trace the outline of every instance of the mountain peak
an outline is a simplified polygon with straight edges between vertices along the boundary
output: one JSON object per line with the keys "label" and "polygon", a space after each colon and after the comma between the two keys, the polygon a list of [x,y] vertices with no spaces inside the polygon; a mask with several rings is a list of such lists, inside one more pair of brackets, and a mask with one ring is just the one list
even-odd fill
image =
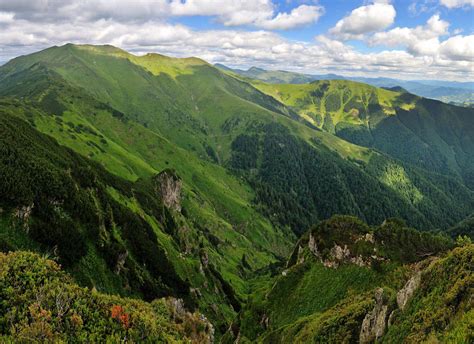
{"label": "mountain peak", "polygon": [[266,72],[266,70],[255,66],[253,66],[249,68],[248,71],[249,72]]}

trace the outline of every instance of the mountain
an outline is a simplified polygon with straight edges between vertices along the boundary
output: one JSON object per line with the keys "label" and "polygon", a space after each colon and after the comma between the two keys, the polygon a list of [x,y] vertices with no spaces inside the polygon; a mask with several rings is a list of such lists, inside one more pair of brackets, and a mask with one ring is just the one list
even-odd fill
{"label": "mountain", "polygon": [[299,73],[280,70],[267,70],[256,67],[251,67],[247,70],[237,69],[230,68],[222,64],[215,64],[214,66],[224,71],[228,72],[251,79],[255,79],[269,83],[275,83],[302,84],[311,82],[317,80],[322,80],[345,79],[343,76],[335,74],[313,75]]}
{"label": "mountain", "polygon": [[394,220],[386,221],[381,225],[372,228],[355,218],[338,216],[323,222],[309,230],[298,242],[283,271],[267,271],[265,277],[255,282],[259,286],[245,308],[226,335],[224,342],[231,343],[237,336],[242,341],[265,343],[307,343],[311,342],[338,343],[385,343],[438,341],[462,343],[471,341],[474,333],[470,327],[472,323],[472,280],[469,276],[474,259],[474,248],[472,244],[450,250],[454,244],[444,237],[415,231]]}
{"label": "mountain", "polygon": [[[16,58],[0,67],[0,251],[32,251],[54,258],[82,289],[151,301],[158,298],[182,299],[185,314],[203,313],[214,327],[216,340],[223,340],[235,318],[241,315],[267,269],[277,269],[286,261],[299,237],[310,227],[337,214],[354,215],[375,227],[392,216],[403,219],[408,225],[425,231],[444,232],[472,214],[474,195],[469,177],[471,112],[467,109],[439,104],[446,132],[436,127],[424,144],[416,146],[422,130],[436,120],[426,99],[356,83],[333,81],[288,86],[284,98],[276,85],[257,82],[221,70],[197,58],[178,59],[156,54],[136,56],[112,46],[67,45]],[[402,112],[419,111],[420,131],[413,140],[415,147],[397,152],[394,147],[404,145],[406,137],[398,135],[401,129],[376,131],[387,149],[352,138],[364,137],[367,122],[374,128],[389,118],[399,118]],[[318,123],[316,114],[304,113],[309,105],[305,102],[308,90],[312,92],[309,102],[324,102],[324,123]],[[353,108],[348,116],[336,100],[346,94],[350,89]],[[340,124],[352,124],[356,132],[353,136],[340,134]],[[28,257],[29,264],[49,265],[36,254]],[[0,324],[7,321],[6,309],[0,305]],[[24,327],[36,326],[32,318],[22,319]],[[108,302],[96,309],[103,319]],[[4,282],[8,289],[18,281],[9,279]],[[0,326],[0,335],[15,336]],[[54,313],[48,300],[43,309]],[[16,263],[5,257],[5,266]],[[427,162],[419,160],[420,148]],[[30,294],[21,296],[34,303]],[[138,309],[151,307],[142,302]],[[102,333],[100,339],[115,334]]]}
{"label": "mountain", "polygon": [[[54,139],[38,132],[28,123],[2,112],[0,119],[1,218],[0,225],[0,247],[2,251],[30,250],[51,254],[82,285],[92,287],[100,291],[152,300],[159,297],[172,296],[181,298],[190,309],[198,308],[209,314],[215,324],[230,318],[239,305],[233,290],[223,278],[221,273],[233,273],[238,284],[237,264],[224,261],[242,258],[234,244],[227,248],[224,240],[215,235],[212,220],[197,222],[196,217],[205,214],[214,220],[212,211],[204,199],[199,199],[200,205],[196,204],[197,193],[187,192],[187,199],[181,201],[182,183],[173,170],[165,170],[157,175],[131,182],[111,174],[98,164],[57,143]],[[279,248],[274,244],[271,255],[262,248],[266,243],[250,245],[260,249],[246,255],[248,263],[262,266],[274,260]],[[248,239],[231,239],[244,234],[226,233],[228,239],[240,243],[238,249],[244,251],[250,247]],[[212,312],[210,306],[220,304],[220,308]],[[215,267],[214,259],[219,260],[220,272]],[[216,218],[225,229],[224,220]],[[280,238],[282,246],[286,239]]]}
{"label": "mountain", "polygon": [[[31,105],[52,116],[40,116],[33,120],[39,130],[55,137],[62,143],[102,163],[109,171],[131,180],[148,176],[170,166],[190,185],[205,194],[212,194],[212,204],[219,208],[223,197],[233,202],[241,197],[226,187],[236,176],[216,176],[221,173],[228,174],[229,169],[238,171],[252,189],[243,204],[254,200],[274,225],[301,233],[314,221],[327,218],[334,213],[349,213],[363,218],[373,224],[392,216],[400,216],[418,228],[449,227],[469,214],[472,207],[472,192],[457,181],[415,170],[379,153],[356,146],[318,129],[317,123],[285,105],[283,100],[262,87],[229,76],[199,59],[174,59],[155,54],[138,57],[111,46],[83,46],[65,45],[15,59],[0,69],[0,95],[21,99],[27,96]],[[240,159],[246,159],[245,142],[249,136],[251,140],[258,139],[259,151],[272,158],[266,162],[257,154],[252,166],[243,167]],[[210,164],[203,181],[194,172],[203,159]],[[295,171],[285,156],[290,155],[301,168]],[[92,132],[100,133],[109,144],[105,145]],[[198,160],[191,164],[188,155],[194,155]],[[366,181],[360,185],[351,179],[355,178]],[[310,164],[324,170],[319,174]],[[282,197],[285,205],[273,201]],[[234,211],[236,219],[244,212]],[[234,225],[247,222],[240,218]],[[439,158],[429,150],[429,157]],[[382,203],[375,194],[387,200]],[[90,142],[97,143],[104,153]],[[226,168],[213,168],[216,164]],[[413,160],[418,159],[415,150]]]}
{"label": "mountain", "polygon": [[247,70],[235,69],[229,68],[221,64],[216,64],[217,68],[248,78],[276,84],[300,84],[309,83],[318,80],[349,80],[363,83],[378,87],[388,88],[401,87],[405,89],[409,92],[419,96],[439,100],[448,103],[464,106],[471,106],[474,102],[474,83],[470,82],[456,82],[429,80],[406,80],[386,78],[350,77],[333,74],[315,75],[306,74],[284,71],[270,71],[259,68],[253,67]]}
{"label": "mountain", "polygon": [[428,99],[417,97],[408,93],[381,89],[355,82],[343,80],[333,80],[331,81],[316,81],[309,84],[296,85],[253,82],[256,87],[288,105],[305,119],[314,125],[358,145],[375,148],[403,161],[438,173],[460,177],[469,188],[474,188],[474,109],[457,107]]}

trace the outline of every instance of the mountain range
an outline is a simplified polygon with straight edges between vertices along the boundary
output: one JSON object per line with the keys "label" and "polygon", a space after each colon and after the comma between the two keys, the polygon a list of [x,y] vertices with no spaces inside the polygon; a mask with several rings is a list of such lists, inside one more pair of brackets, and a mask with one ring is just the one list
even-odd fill
{"label": "mountain range", "polygon": [[251,79],[255,79],[270,83],[288,83],[295,84],[308,83],[318,80],[350,80],[368,84],[373,86],[386,88],[401,87],[409,92],[422,97],[439,100],[456,105],[467,106],[472,106],[474,102],[474,82],[464,82],[433,80],[406,80],[383,77],[353,77],[334,74],[328,74],[316,75],[277,70],[267,70],[256,67],[252,67],[247,70],[237,69],[233,69],[221,64],[214,65],[219,68]]}
{"label": "mountain range", "polygon": [[[470,306],[473,228],[470,224],[474,208],[474,110],[420,97],[400,88],[385,89],[350,80],[297,80],[293,75],[281,83],[215,66],[197,58],[174,58],[156,54],[137,56],[115,47],[66,44],[14,59],[0,67],[0,251],[0,299],[0,338],[11,341],[34,337],[54,341],[77,337],[79,342],[114,341],[128,336],[133,343],[143,341],[148,330],[152,341],[286,342],[293,337],[297,342],[392,341],[398,334],[421,341],[436,337],[441,341],[472,339],[472,310]],[[84,303],[87,293],[92,293],[101,307]],[[16,285],[27,285],[38,294],[15,291]],[[170,332],[167,338],[156,326],[166,326]],[[437,314],[420,316],[436,305]],[[89,323],[111,323],[107,330]],[[67,284],[68,293],[60,294],[60,283]],[[58,294],[67,305],[59,309]],[[442,321],[435,321],[438,313],[445,315]]]}

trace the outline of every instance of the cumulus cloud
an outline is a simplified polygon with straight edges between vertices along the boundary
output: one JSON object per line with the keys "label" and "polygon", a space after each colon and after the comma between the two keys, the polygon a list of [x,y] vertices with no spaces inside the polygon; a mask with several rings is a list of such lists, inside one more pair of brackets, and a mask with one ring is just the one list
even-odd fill
{"label": "cumulus cloud", "polygon": [[437,54],[439,47],[439,37],[447,34],[448,32],[449,23],[440,18],[439,14],[435,14],[429,19],[425,25],[413,28],[403,27],[397,27],[388,31],[375,33],[367,42],[371,45],[382,45],[392,47],[402,46],[407,48],[409,52],[415,55],[433,55]]}
{"label": "cumulus cloud", "polygon": [[290,13],[280,13],[275,17],[271,19],[267,19],[260,22],[258,26],[267,29],[289,29],[295,27],[306,25],[317,21],[324,12],[323,8],[320,6],[316,6],[302,5],[292,10]]}
{"label": "cumulus cloud", "polygon": [[472,63],[474,60],[474,35],[465,36],[457,35],[441,41],[440,38],[448,34],[449,23],[443,20],[436,14],[430,18],[424,26],[418,26],[414,28],[400,27],[395,28],[389,31],[376,33],[367,41],[371,45],[381,45],[391,47],[405,47],[407,51],[414,56],[429,57],[439,65],[444,65],[446,61],[450,61],[463,62],[462,66],[470,65],[472,73],[474,69]]}
{"label": "cumulus cloud", "polygon": [[469,7],[474,7],[474,0],[440,0],[440,4],[448,8],[457,8],[467,6],[465,7],[471,6]]}
{"label": "cumulus cloud", "polygon": [[395,8],[387,1],[379,1],[372,4],[354,9],[350,14],[337,22],[336,26],[331,29],[330,33],[335,36],[344,40],[353,39],[358,39],[362,38],[364,34],[385,29],[394,23],[396,12]]}
{"label": "cumulus cloud", "polygon": [[[233,4],[233,11],[204,5],[212,0],[174,1],[166,0],[137,0],[134,4],[143,4],[133,9],[126,7],[130,0],[96,0],[94,9],[90,0],[22,0],[10,1],[0,0],[0,61],[55,45],[69,43],[112,44],[136,54],[155,52],[178,57],[196,56],[213,63],[220,62],[231,66],[244,68],[254,65],[270,69],[283,69],[309,73],[337,73],[347,75],[386,76],[416,78],[424,77],[431,78],[459,79],[474,78],[473,62],[467,59],[472,56],[473,36],[457,36],[443,40],[439,39],[448,33],[447,23],[435,15],[423,26],[412,28],[398,28],[373,35],[372,45],[383,44],[391,48],[380,52],[361,52],[334,35],[320,35],[312,42],[303,42],[290,40],[271,30],[289,28],[318,18],[310,17],[321,13],[322,9],[313,2],[301,3],[288,13],[278,14],[271,2],[264,0],[249,1],[247,8],[239,7],[238,1],[228,0],[227,4]],[[167,18],[172,15],[208,15],[230,27],[223,30],[194,30],[187,26],[168,23]],[[237,29],[232,25],[254,25],[254,29]],[[403,44],[405,38],[417,43],[417,48]],[[371,4],[385,5],[392,6],[386,1]],[[244,9],[253,14],[245,15]],[[311,9],[315,5],[319,10]]]}
{"label": "cumulus cloud", "polygon": [[250,25],[270,29],[280,29],[285,30],[316,22],[325,10],[319,5],[302,5],[294,9],[289,13],[277,12],[276,7],[271,0],[158,0],[151,1],[147,0],[82,0],[0,0],[0,11],[14,14],[15,19],[22,19],[38,21],[61,21],[72,20],[76,22],[105,19],[133,22],[134,21],[153,21],[162,20],[170,16],[213,16],[221,23],[227,26]]}
{"label": "cumulus cloud", "polygon": [[441,57],[450,60],[463,61],[467,61],[474,62],[474,35],[464,36],[459,35],[450,38],[440,44],[440,51]]}

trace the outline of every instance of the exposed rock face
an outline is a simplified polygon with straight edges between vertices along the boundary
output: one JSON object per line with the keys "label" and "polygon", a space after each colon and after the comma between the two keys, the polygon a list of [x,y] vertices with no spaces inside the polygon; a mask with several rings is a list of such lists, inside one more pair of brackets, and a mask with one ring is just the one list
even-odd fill
{"label": "exposed rock face", "polygon": [[[310,233],[307,245],[310,252],[327,267],[336,268],[345,263],[354,264],[361,267],[371,266],[374,261],[384,261],[385,259],[374,254],[370,256],[355,255],[346,244],[342,245],[335,243],[327,255],[323,256],[317,244],[317,241],[313,233]],[[373,233],[367,233],[355,239],[355,242],[364,241],[375,245],[375,241]],[[304,262],[304,246],[298,246],[296,263],[299,264]],[[376,252],[375,247],[373,252]]]}
{"label": "exposed rock face", "polygon": [[384,258],[373,255],[369,257],[364,257],[360,255],[353,255],[349,248],[345,244],[343,247],[336,244],[331,248],[328,258],[323,261],[324,266],[332,268],[336,268],[345,263],[349,263],[354,264],[361,267],[370,266],[372,263],[372,261],[380,260],[384,260]]}
{"label": "exposed rock face", "polygon": [[209,263],[209,257],[207,252],[203,250],[200,253],[200,260],[202,265],[206,268],[208,267]]}
{"label": "exposed rock face", "polygon": [[117,260],[116,265],[114,271],[117,276],[123,270],[126,260],[126,259],[128,256],[128,252],[126,249],[125,251],[119,254]]}
{"label": "exposed rock face", "polygon": [[382,288],[375,289],[375,299],[376,303],[373,309],[368,313],[366,315],[362,323],[359,339],[359,343],[373,343],[383,336],[386,328],[392,325],[395,314],[403,310],[421,283],[421,272],[417,271],[407,282],[403,288],[397,293],[397,304],[398,308],[392,311],[384,301],[384,292]]}
{"label": "exposed rock face", "polygon": [[373,244],[374,242],[375,244],[374,234],[372,233],[366,233],[366,234],[357,239],[356,238],[356,242],[361,241],[365,241]]}
{"label": "exposed rock face", "polygon": [[269,326],[270,319],[269,318],[267,315],[268,314],[263,314],[262,319],[261,317],[260,325],[265,329],[267,329]]}
{"label": "exposed rock face", "polygon": [[311,232],[309,235],[308,247],[311,253],[312,252],[315,256],[319,257],[320,255],[320,253],[319,253],[315,238]]}
{"label": "exposed rock face", "polygon": [[403,311],[409,301],[412,297],[414,293],[419,286],[421,281],[421,273],[416,271],[415,275],[410,278],[405,285],[397,294],[397,303],[399,308]]}
{"label": "exposed rock face", "polygon": [[14,213],[14,216],[19,220],[20,220],[23,225],[24,229],[27,230],[29,229],[28,225],[28,221],[30,217],[34,207],[34,206],[33,202],[31,205],[24,206],[16,209]]}
{"label": "exposed rock face", "polygon": [[297,263],[300,264],[304,263],[305,259],[303,254],[304,252],[304,251],[303,247],[299,246],[298,249],[298,256]]}
{"label": "exposed rock face", "polygon": [[181,211],[181,199],[182,181],[173,170],[166,169],[168,170],[164,170],[155,177],[156,184],[155,185],[155,190],[159,195],[166,207],[173,210],[177,211]]}
{"label": "exposed rock face", "polygon": [[373,342],[382,337],[385,331],[386,326],[386,322],[388,311],[388,305],[385,305],[383,296],[384,292],[382,288],[378,288],[375,292],[375,299],[376,303],[373,309],[368,313],[366,315],[362,323],[359,339],[360,343],[369,343]]}

